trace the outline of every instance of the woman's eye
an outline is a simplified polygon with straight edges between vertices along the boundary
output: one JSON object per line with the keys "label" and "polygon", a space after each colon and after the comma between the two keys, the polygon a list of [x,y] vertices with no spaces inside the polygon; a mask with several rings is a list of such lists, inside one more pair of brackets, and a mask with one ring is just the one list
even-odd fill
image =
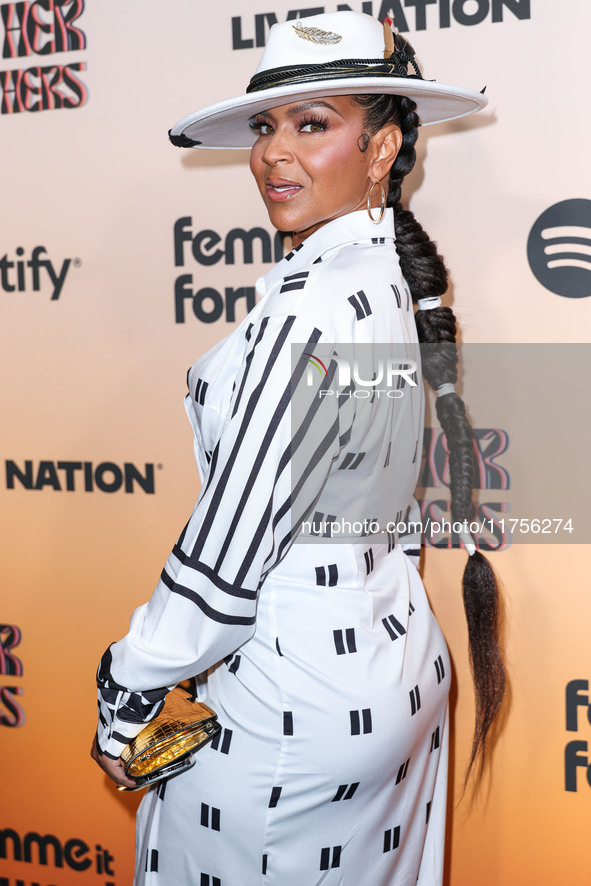
{"label": "woman's eye", "polygon": [[255,119],[249,121],[249,126],[251,130],[261,135],[269,135],[273,132],[273,128],[270,124],[266,122],[255,118]]}
{"label": "woman's eye", "polygon": [[322,132],[327,128],[326,124],[321,121],[305,121],[300,127],[300,131],[313,133]]}
{"label": "woman's eye", "polygon": [[315,132],[323,131],[324,127],[320,124],[312,123],[302,125],[302,131]]}

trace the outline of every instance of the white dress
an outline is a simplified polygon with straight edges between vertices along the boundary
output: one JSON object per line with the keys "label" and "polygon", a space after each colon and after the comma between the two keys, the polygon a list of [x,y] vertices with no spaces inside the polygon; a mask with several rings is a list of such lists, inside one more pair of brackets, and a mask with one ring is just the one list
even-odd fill
{"label": "white dress", "polygon": [[[195,363],[188,375],[187,409],[195,434],[196,455],[203,486],[198,502],[165,567],[152,599],[133,614],[129,634],[106,652],[99,670],[99,746],[114,758],[159,708],[167,687],[199,674],[200,697],[217,712],[223,732],[197,754],[194,768],[147,791],[138,814],[135,886],[415,886],[438,886],[442,880],[446,804],[449,658],[415,565],[418,544],[402,544],[395,530],[377,534],[387,516],[398,521],[408,514],[420,464],[423,414],[422,384],[407,385],[401,398],[356,396],[360,386],[338,374],[344,352],[363,362],[373,342],[395,343],[408,355],[417,353],[413,307],[395,252],[392,210],[378,227],[363,210],[328,222],[256,283],[261,300],[238,328]],[[343,518],[367,517],[361,534]]]}

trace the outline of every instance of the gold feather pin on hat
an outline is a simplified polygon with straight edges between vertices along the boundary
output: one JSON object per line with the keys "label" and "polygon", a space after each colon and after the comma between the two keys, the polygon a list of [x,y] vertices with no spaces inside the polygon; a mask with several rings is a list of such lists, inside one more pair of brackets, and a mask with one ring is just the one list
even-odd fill
{"label": "gold feather pin on hat", "polygon": [[326,45],[339,43],[342,39],[342,36],[332,32],[313,27],[308,27],[302,26],[299,22],[292,26],[298,36],[314,43]]}

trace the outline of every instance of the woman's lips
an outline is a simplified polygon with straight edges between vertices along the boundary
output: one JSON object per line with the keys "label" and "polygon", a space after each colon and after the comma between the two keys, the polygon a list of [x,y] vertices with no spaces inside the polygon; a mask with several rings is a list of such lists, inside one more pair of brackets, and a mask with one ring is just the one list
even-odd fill
{"label": "woman's lips", "polygon": [[281,202],[289,199],[293,197],[302,189],[301,185],[294,181],[282,179],[269,179],[265,184],[268,197],[271,202]]}

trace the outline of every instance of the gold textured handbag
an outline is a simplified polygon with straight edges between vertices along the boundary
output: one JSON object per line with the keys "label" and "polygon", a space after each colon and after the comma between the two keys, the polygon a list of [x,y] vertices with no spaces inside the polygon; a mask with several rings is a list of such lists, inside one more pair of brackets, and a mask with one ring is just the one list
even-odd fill
{"label": "gold textured handbag", "polygon": [[167,694],[164,706],[160,712],[125,748],[121,755],[126,775],[136,780],[136,787],[127,790],[136,790],[189,768],[194,764],[194,753],[216,735],[221,729],[214,711],[206,705],[198,701],[182,687],[178,686]]}

